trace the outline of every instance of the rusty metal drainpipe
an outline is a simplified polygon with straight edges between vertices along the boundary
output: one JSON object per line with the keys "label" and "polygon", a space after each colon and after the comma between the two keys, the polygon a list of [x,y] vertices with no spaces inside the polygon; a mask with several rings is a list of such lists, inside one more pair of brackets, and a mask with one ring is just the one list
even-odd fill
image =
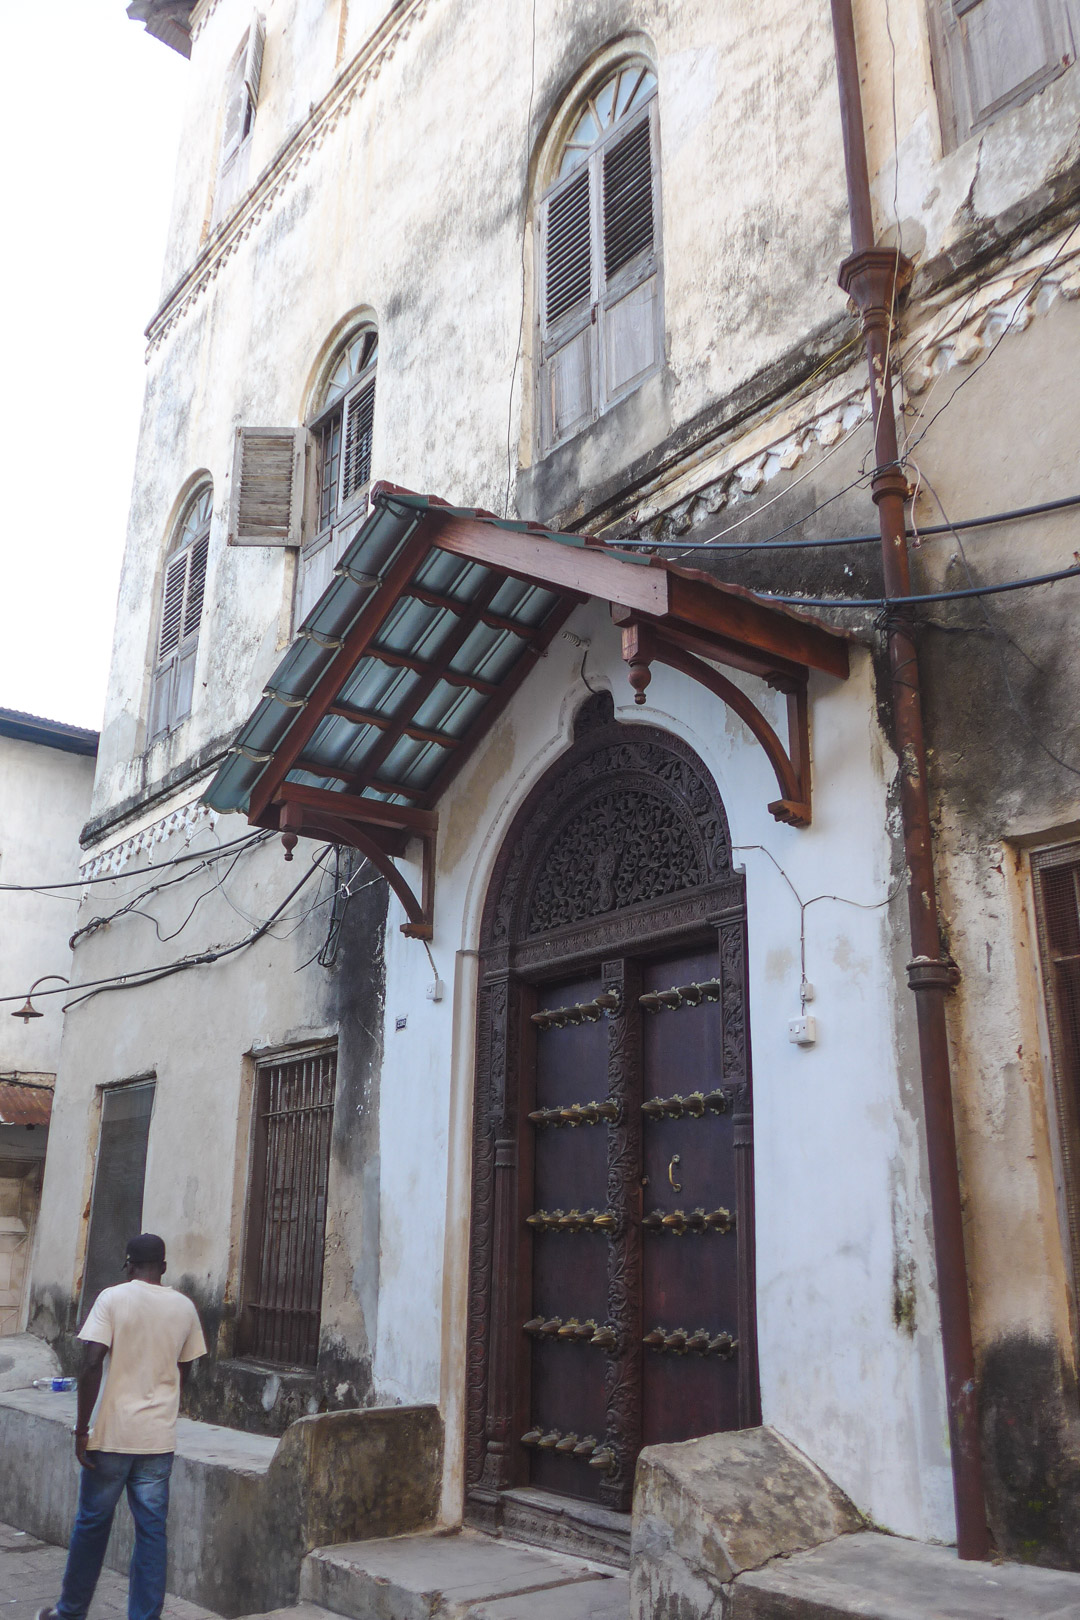
{"label": "rusty metal drainpipe", "polygon": [[[959,1558],[984,1560],[989,1552],[979,1435],[977,1394],[944,998],[956,982],[956,969],[942,959],[931,837],[920,685],[911,608],[892,610],[888,622],[888,649],[900,767],[901,811],[909,878],[909,916],[913,960],[906,970],[916,1001]],[[831,0],[853,251],[840,268],[839,281],[860,312],[865,337],[875,435],[875,467],[871,487],[879,517],[886,596],[910,595],[910,576],[904,505],[908,483],[899,462],[890,359],[890,334],[898,295],[912,270],[896,249],[879,247],[875,242],[859,75],[851,0]]]}

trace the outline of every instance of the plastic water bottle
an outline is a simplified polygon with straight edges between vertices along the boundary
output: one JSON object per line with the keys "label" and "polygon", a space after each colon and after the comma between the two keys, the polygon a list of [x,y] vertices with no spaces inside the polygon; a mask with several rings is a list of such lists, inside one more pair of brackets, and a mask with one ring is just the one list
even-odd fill
{"label": "plastic water bottle", "polygon": [[77,1379],[73,1377],[52,1377],[54,1378],[34,1379],[31,1386],[35,1388],[47,1389],[54,1392],[66,1392],[75,1389],[77,1385]]}

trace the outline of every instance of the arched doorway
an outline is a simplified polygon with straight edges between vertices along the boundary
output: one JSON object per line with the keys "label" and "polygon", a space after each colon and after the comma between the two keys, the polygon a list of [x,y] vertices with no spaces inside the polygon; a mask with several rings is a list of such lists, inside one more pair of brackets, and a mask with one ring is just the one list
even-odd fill
{"label": "arched doorway", "polygon": [[754,1308],[753,1161],[743,878],[734,871],[724,805],[704,765],[684,742],[656,728],[615,723],[610,696],[597,693],[578,712],[573,746],[536,788],[510,828],[495,868],[482,921],[474,1134],[467,1421],[467,1515],[486,1527],[519,1524],[547,1492],[564,1515],[571,1503],[628,1513],[640,1447],[760,1422]]}

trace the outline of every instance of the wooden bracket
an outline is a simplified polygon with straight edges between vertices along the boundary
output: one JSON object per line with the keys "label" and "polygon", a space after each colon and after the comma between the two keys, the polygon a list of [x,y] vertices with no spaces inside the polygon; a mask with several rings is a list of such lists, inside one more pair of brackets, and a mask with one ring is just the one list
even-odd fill
{"label": "wooden bracket", "polygon": [[[397,825],[393,813],[395,807],[373,800],[368,804],[356,796],[305,787],[285,782],[268,814],[275,817],[290,860],[298,836],[325,837],[357,849],[386,880],[406,911],[407,921],[399,926],[406,937],[428,940],[432,939],[437,827],[436,814],[406,810]],[[403,854],[409,838],[419,838],[422,848],[422,882],[420,899],[395,864],[394,856]]]}
{"label": "wooden bracket", "polygon": [[782,796],[768,804],[769,812],[779,821],[795,826],[808,826],[811,821],[811,796],[807,672],[787,669],[768,676],[769,684],[787,694],[788,740],[787,749],[762,713],[745,693],[712,665],[666,638],[661,630],[635,622],[622,627],[623,656],[638,705],[645,702],[645,691],[651,679],[651,664],[659,661],[699,682],[739,715],[762,746],[775,773]]}

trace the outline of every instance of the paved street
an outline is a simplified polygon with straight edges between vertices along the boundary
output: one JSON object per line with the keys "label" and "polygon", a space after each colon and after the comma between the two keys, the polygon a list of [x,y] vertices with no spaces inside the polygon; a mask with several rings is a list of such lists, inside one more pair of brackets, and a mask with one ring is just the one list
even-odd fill
{"label": "paved street", "polygon": [[[54,1602],[58,1596],[67,1550],[37,1540],[4,1524],[0,1524],[0,1620],[33,1620],[40,1606]],[[90,1613],[90,1620],[127,1620],[127,1579],[106,1568],[103,1572]],[[163,1620],[214,1620],[208,1611],[171,1594],[164,1605]]]}

